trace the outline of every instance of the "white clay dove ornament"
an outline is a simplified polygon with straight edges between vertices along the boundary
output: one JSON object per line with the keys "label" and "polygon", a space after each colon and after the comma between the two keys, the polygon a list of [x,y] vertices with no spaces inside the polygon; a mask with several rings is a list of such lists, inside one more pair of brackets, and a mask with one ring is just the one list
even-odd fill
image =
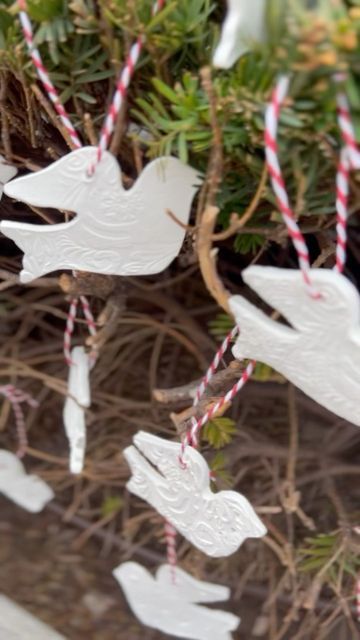
{"label": "white clay dove ornament", "polygon": [[[66,640],[66,638],[58,633],[56,631],[21,607],[16,603],[3,595],[0,595],[0,640]],[[24,572],[27,570],[24,567]]]}
{"label": "white clay dove ornament", "polygon": [[32,513],[37,513],[41,511],[49,501],[53,500],[54,494],[51,488],[38,476],[26,474],[23,464],[13,453],[5,450],[0,450],[0,493],[21,507]]}
{"label": "white clay dove ornament", "polygon": [[2,196],[5,184],[10,180],[15,177],[18,172],[16,168],[8,164],[4,158],[0,154],[0,201]]}
{"label": "white clay dove ornament", "polygon": [[89,175],[89,169],[96,156],[96,147],[84,147],[71,152],[41,171],[14,180],[6,185],[5,192],[8,196],[37,207],[49,207],[76,213],[75,218],[68,222],[51,225],[38,225],[4,220],[0,225],[2,233],[12,239],[24,253],[23,268],[20,274],[21,282],[26,283],[55,270],[68,269],[124,276],[147,275],[162,272],[179,253],[185,234],[185,229],[167,214],[167,210],[172,211],[180,223],[187,224],[192,201],[200,183],[197,172],[174,157],[158,158],[147,165],[131,189],[125,190],[122,183],[118,162],[112,154],[105,152],[93,175]]}
{"label": "white clay dove ornament", "polygon": [[86,424],[85,411],[91,404],[91,397],[89,375],[90,377],[90,359],[83,346],[77,346],[72,349],[71,354],[71,363],[69,368],[68,389],[68,395],[65,402],[63,413],[63,417],[65,429],[70,445],[70,471],[75,474],[81,473],[83,469],[86,445]]}
{"label": "white clay dove ornament", "polygon": [[213,603],[229,600],[230,590],[226,587],[197,580],[179,568],[173,568],[169,565],[163,565],[159,567],[155,578],[142,566],[134,562],[127,562],[114,569],[113,574],[123,590],[130,607],[141,623],[175,637],[197,640],[207,640],[211,638],[218,640],[232,640],[231,632],[238,627],[240,619],[232,613],[200,606],[200,603]]}
{"label": "white clay dove ornament", "polygon": [[140,431],[133,438],[135,446],[130,446],[123,451],[133,475],[127,485],[128,490],[149,503],[187,539],[195,546],[209,556],[218,557],[226,556],[235,552],[247,537],[263,537],[267,532],[251,505],[244,496],[234,491],[221,491],[214,494],[210,488],[209,468],[203,456],[193,448],[187,447],[185,454],[186,469],[180,465],[181,444],[167,441],[150,434]]}
{"label": "white clay dove ornament", "polygon": [[216,49],[213,59],[213,63],[215,67],[229,69],[242,55],[246,53],[253,42],[261,42],[264,40],[265,26],[265,13],[267,0],[228,0],[228,11],[224,22],[222,28],[220,41]]}
{"label": "white clay dove ornament", "polygon": [[328,269],[311,269],[311,284],[321,295],[320,299],[310,297],[300,271],[258,266],[251,266],[241,274],[245,282],[266,302],[281,313],[291,326],[287,326],[272,319],[241,296],[232,296],[229,301],[231,310],[241,331],[232,351],[237,359],[250,358],[267,364],[279,372],[310,397],[340,417],[360,426],[360,299],[356,288],[342,275]]}

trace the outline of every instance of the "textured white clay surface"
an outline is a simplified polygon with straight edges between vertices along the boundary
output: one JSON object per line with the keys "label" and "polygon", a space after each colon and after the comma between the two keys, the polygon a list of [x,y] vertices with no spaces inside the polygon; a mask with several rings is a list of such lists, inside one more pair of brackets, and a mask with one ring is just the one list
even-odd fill
{"label": "textured white clay surface", "polygon": [[27,475],[21,461],[11,452],[4,450],[0,450],[0,492],[14,503],[30,512],[35,513],[40,512],[45,506],[54,496],[52,489],[39,477],[35,475]]}
{"label": "textured white clay surface", "polygon": [[187,447],[185,457],[187,468],[183,469],[179,462],[181,447],[180,443],[170,442],[141,431],[134,436],[133,442],[137,446],[131,446],[123,451],[133,475],[126,486],[131,492],[149,503],[187,539],[195,546],[209,556],[218,557],[226,556],[235,552],[246,538],[251,537],[255,538],[265,535],[266,529],[245,497],[234,491],[221,491],[215,494],[210,490],[209,468],[203,456],[193,448]]}
{"label": "textured white clay surface", "polygon": [[63,417],[66,434],[68,438],[70,446],[70,471],[75,474],[81,473],[83,469],[86,445],[86,424],[85,409],[91,406],[90,377],[90,364],[89,357],[83,346],[77,346],[72,349],[71,355],[72,363],[69,368],[68,391],[68,395],[65,402],[63,413]]}
{"label": "textured white clay surface", "polygon": [[218,640],[232,640],[231,632],[237,628],[240,622],[239,618],[233,614],[215,609],[209,609],[198,604],[201,603],[211,603],[229,600],[230,590],[226,587],[196,580],[179,568],[175,567],[175,584],[172,579],[172,571],[170,565],[163,565],[159,567],[155,578],[142,566],[134,562],[127,562],[116,568],[113,573],[123,590],[130,607],[140,622],[145,625],[177,637],[198,640],[207,640],[211,638]]}
{"label": "textured white clay surface", "polygon": [[231,67],[242,55],[248,51],[252,44],[264,41],[265,25],[265,12],[267,0],[228,0],[228,11],[222,27],[221,38],[214,55],[213,60],[214,66],[227,69]]}
{"label": "textured white clay surface", "polygon": [[230,306],[240,330],[240,334],[233,349],[235,358],[251,358],[267,364],[279,372],[314,400],[342,418],[360,426],[360,299],[356,288],[343,276],[327,269],[311,269],[311,281],[315,289],[322,294],[322,298],[313,300],[308,293],[300,271],[257,266],[252,266],[245,270],[242,275],[245,282],[265,301],[284,316],[291,326],[286,326],[272,319],[241,296],[233,296],[230,300]]}
{"label": "textured white clay surface", "polygon": [[7,597],[0,595],[0,640],[67,640],[64,636],[60,635],[47,625],[38,619]]}
{"label": "textured white clay surface", "polygon": [[179,253],[185,234],[184,229],[167,215],[166,210],[170,209],[183,224],[188,222],[191,204],[200,182],[197,172],[174,157],[159,158],[147,165],[131,189],[125,190],[122,184],[120,169],[116,159],[109,152],[105,153],[93,176],[88,176],[87,171],[96,156],[96,148],[84,147],[70,153],[43,170],[17,179],[5,185],[5,192],[8,196],[37,207],[49,207],[75,212],[77,216],[69,222],[52,225],[38,225],[5,220],[0,225],[1,232],[13,239],[24,253],[23,266],[20,277],[23,284],[54,270],[68,269],[127,276],[154,274],[163,271]]}
{"label": "textured white clay surface", "polygon": [[18,172],[16,168],[8,164],[4,158],[0,154],[0,201],[2,196],[5,184],[10,180],[15,177]]}

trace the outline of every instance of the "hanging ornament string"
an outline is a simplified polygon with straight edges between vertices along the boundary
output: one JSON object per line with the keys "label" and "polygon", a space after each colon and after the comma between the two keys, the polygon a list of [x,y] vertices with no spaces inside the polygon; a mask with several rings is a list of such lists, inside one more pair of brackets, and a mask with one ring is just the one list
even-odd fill
{"label": "hanging ornament string", "polygon": [[27,11],[27,4],[26,0],[18,0],[18,5],[20,9],[19,16],[23,32],[31,58],[46,92],[61,120],[75,148],[80,148],[82,144],[75,129],[72,125],[69,117],[64,107],[60,101],[59,94],[51,81],[48,73],[43,63],[39,52],[35,45],[32,27]]}
{"label": "hanging ornament string", "polygon": [[[240,378],[227,393],[209,408],[201,418],[193,418],[192,422],[192,426],[188,431],[182,441],[181,453],[179,459],[181,466],[186,468],[186,463],[184,459],[185,450],[187,446],[198,447],[198,436],[199,432],[226,404],[231,402],[237,394],[244,386],[251,376],[254,370],[256,362],[251,360]],[[239,329],[236,325],[228,334],[219,348],[204,377],[196,390],[193,406],[197,406],[207,387],[211,379],[218,368],[222,359],[233,340],[239,331]]]}
{"label": "hanging ornament string", "polygon": [[319,298],[319,293],[313,288],[309,274],[310,270],[310,262],[308,249],[303,235],[296,221],[295,214],[291,208],[282,173],[278,157],[278,148],[277,141],[278,125],[281,108],[288,92],[289,80],[288,76],[281,76],[278,81],[272,95],[271,101],[268,106],[265,113],[265,150],[267,166],[279,208],[281,212],[289,234],[292,240],[298,256],[299,264],[305,283],[311,296],[315,298]]}
{"label": "hanging ornament string", "polygon": [[24,457],[28,443],[25,421],[24,414],[21,405],[22,403],[26,403],[31,407],[35,408],[39,406],[39,403],[29,394],[10,384],[6,385],[0,386],[0,394],[6,398],[11,404],[14,412],[18,443],[18,449],[16,455],[20,458]]}
{"label": "hanging ornament string", "polygon": [[347,227],[348,211],[349,181],[350,169],[347,150],[344,146],[340,153],[336,177],[336,208],[337,218],[336,231],[337,235],[336,250],[336,263],[334,269],[337,273],[342,273],[345,267],[347,252],[346,253],[347,241]]}
{"label": "hanging ornament string", "polygon": [[[272,95],[272,99],[266,110],[265,123],[265,147],[267,163],[274,192],[285,223],[298,255],[299,265],[311,297],[319,298],[319,293],[312,288],[310,278],[310,264],[308,250],[303,236],[296,221],[294,213],[291,209],[282,174],[278,157],[277,137],[278,125],[281,109],[288,92],[289,80],[288,76],[280,76]],[[337,217],[336,264],[334,268],[337,272],[342,273],[344,269],[346,261],[347,229],[349,184],[350,169],[360,167],[360,154],[358,150],[348,102],[345,93],[337,91],[338,124],[344,141],[344,145],[340,152],[336,178],[336,207]],[[342,80],[343,76],[335,78],[336,82]]]}
{"label": "hanging ornament string", "polygon": [[[338,117],[338,123],[347,153],[350,164],[352,169],[360,169],[360,153],[356,139],[355,130],[352,122],[350,106],[346,94],[343,90],[338,89],[336,93],[336,98]],[[333,79],[338,85],[342,83],[346,80],[346,74],[336,74]]]}
{"label": "hanging ornament string", "polygon": [[[20,11],[19,16],[23,32],[29,51],[30,55],[39,77],[65,128],[75,148],[81,148],[82,144],[76,131],[72,124],[66,111],[44,65],[39,51],[35,46],[32,26],[27,11],[27,5],[26,0],[18,0]],[[134,70],[142,50],[144,41],[144,37],[139,37],[132,46],[124,67],[117,83],[112,103],[109,108],[101,134],[97,152],[96,161],[88,168],[91,175],[95,170],[96,166],[101,160],[104,151],[108,148],[117,118],[127,93]],[[64,337],[64,353],[67,364],[71,364],[71,340],[74,329],[78,302],[72,298],[69,309]],[[85,318],[91,335],[95,335],[96,331],[95,323],[91,313],[89,303],[83,295],[81,301]],[[158,0],[153,4],[152,15],[156,15],[164,6],[166,0]],[[94,350],[90,355],[95,364],[96,354]]]}
{"label": "hanging ornament string", "polygon": [[[69,367],[72,363],[71,352],[71,339],[73,334],[79,301],[79,298],[72,298],[70,302],[69,312],[68,310],[66,325],[64,333],[63,349],[66,362]],[[85,319],[90,336],[95,336],[97,332],[94,318],[87,299],[85,296],[80,296],[80,299]],[[91,367],[93,367],[96,361],[98,354],[99,353],[94,347],[90,353]]]}

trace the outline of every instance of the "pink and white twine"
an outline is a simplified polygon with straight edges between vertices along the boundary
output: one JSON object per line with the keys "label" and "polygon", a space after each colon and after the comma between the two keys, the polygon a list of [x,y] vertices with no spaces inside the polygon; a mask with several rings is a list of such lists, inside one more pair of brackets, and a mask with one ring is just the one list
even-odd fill
{"label": "pink and white twine", "polygon": [[34,408],[38,407],[38,402],[29,394],[14,386],[14,385],[9,384],[0,386],[0,394],[6,398],[11,404],[14,413],[18,440],[18,445],[17,456],[20,458],[24,457],[28,443],[25,420],[24,414],[21,405],[22,403],[26,403],[30,406]]}
{"label": "pink and white twine", "polygon": [[[295,215],[291,208],[282,173],[278,156],[277,136],[280,113],[288,92],[289,76],[281,76],[277,82],[265,115],[265,150],[268,169],[279,208],[298,256],[299,266],[302,272],[304,280],[311,296],[317,298],[321,296],[314,290],[311,284],[311,270],[308,249],[303,235],[297,223]],[[338,89],[336,96],[338,116],[338,123],[344,145],[341,150],[337,169],[336,182],[337,241],[336,252],[336,264],[334,268],[337,272],[342,273],[344,269],[346,261],[347,227],[349,186],[349,175],[351,169],[360,168],[360,154],[357,144],[349,106],[346,94]],[[337,75],[334,79],[338,83],[344,79]]]}
{"label": "pink and white twine", "polygon": [[[186,467],[184,456],[187,446],[198,447],[198,435],[201,429],[228,403],[232,402],[235,397],[244,386],[251,376],[254,370],[256,362],[254,360],[249,362],[245,370],[239,379],[228,392],[208,409],[201,418],[192,418],[192,426],[188,431],[182,441],[181,451],[179,459],[181,466]],[[216,353],[214,358],[201,382],[198,386],[195,395],[193,406],[196,407],[208,386],[211,379],[218,368],[227,350],[239,331],[238,326],[233,327],[224,340]]]}

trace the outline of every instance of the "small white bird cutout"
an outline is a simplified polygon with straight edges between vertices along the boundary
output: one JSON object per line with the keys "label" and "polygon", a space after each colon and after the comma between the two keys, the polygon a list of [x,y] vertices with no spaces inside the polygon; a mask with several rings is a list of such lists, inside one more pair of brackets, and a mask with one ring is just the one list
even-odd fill
{"label": "small white bird cutout", "polygon": [[215,67],[228,69],[244,54],[246,53],[253,42],[261,42],[264,40],[265,28],[265,12],[267,0],[228,0],[228,11],[222,27],[221,38],[214,55],[213,59],[213,63]]}
{"label": "small white bird cutout", "polygon": [[68,389],[68,395],[65,402],[63,413],[63,417],[66,434],[68,438],[70,446],[70,469],[71,473],[78,474],[83,470],[86,445],[86,426],[85,409],[91,406],[90,375],[90,359],[83,346],[77,346],[72,349],[71,354],[71,363],[69,368]]}
{"label": "small white bird cutout", "polygon": [[58,633],[46,624],[21,607],[16,603],[3,595],[0,595],[0,640],[66,640],[66,638]]}
{"label": "small white bird cutout", "polygon": [[360,427],[360,299],[356,288],[342,275],[328,269],[311,269],[310,276],[313,287],[322,295],[319,299],[312,298],[309,294],[300,271],[258,266],[251,266],[242,273],[244,281],[266,302],[279,311],[289,323],[290,327],[273,320],[241,296],[232,296],[229,301],[231,310],[241,331],[232,352],[237,359],[249,358],[258,360],[269,365],[284,376],[310,397],[337,415]]}
{"label": "small white bird cutout", "polygon": [[[116,158],[106,151],[92,176],[88,176],[88,170],[96,155],[96,147],[84,147],[66,155],[43,170],[14,180],[5,186],[5,192],[8,196],[37,207],[48,207],[75,212],[77,216],[69,222],[51,225],[38,225],[4,220],[0,225],[2,233],[12,239],[24,253],[23,267],[19,278],[23,284],[54,270],[68,269],[124,276],[147,275],[162,272],[179,253],[185,234],[184,226],[188,222],[191,204],[200,183],[197,172],[174,157],[158,158],[147,165],[131,189],[125,190],[121,181],[121,172]],[[167,214],[167,210],[173,212],[180,224],[175,221]]]}
{"label": "small white bird cutout", "polygon": [[18,171],[14,166],[8,164],[4,158],[0,154],[0,201],[2,196],[5,184],[10,180],[15,177]]}
{"label": "small white bird cutout", "polygon": [[214,603],[228,600],[230,596],[230,590],[226,587],[197,580],[178,567],[173,568],[169,565],[160,566],[154,578],[147,570],[137,563],[133,562],[127,562],[114,569],[113,574],[123,590],[129,605],[133,612],[141,623],[169,635],[195,640],[207,640],[211,638],[218,640],[232,640],[231,632],[239,626],[240,619],[232,613],[200,606],[203,603]]}
{"label": "small white bird cutout", "polygon": [[133,437],[134,445],[124,449],[124,455],[131,469],[133,475],[127,484],[128,490],[149,503],[187,539],[195,546],[209,556],[218,557],[226,556],[235,552],[247,537],[257,538],[266,534],[266,530],[248,500],[242,495],[234,491],[221,491],[214,494],[210,488],[209,468],[203,456],[193,448],[187,447],[185,455],[186,469],[180,465],[181,444],[167,441],[153,435],[140,431]]}
{"label": "small white bird cutout", "polygon": [[23,464],[13,453],[5,450],[0,450],[0,493],[19,506],[28,511],[33,513],[37,513],[41,511],[49,501],[53,500],[54,494],[50,486],[39,477],[35,475],[30,475],[26,474]]}

